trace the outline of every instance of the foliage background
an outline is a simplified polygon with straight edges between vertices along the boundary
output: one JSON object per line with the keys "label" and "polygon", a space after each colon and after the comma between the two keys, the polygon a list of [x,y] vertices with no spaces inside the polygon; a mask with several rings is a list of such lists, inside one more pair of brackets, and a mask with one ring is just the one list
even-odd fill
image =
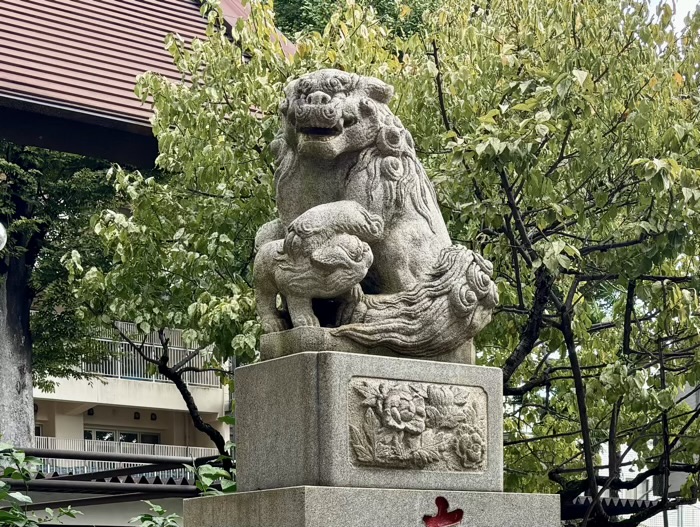
{"label": "foliage background", "polygon": [[[142,77],[136,92],[155,106],[153,125],[160,144],[159,167],[171,176],[166,182],[117,169],[110,173],[117,193],[130,201],[130,215],[107,210],[93,224],[113,263],[109,271],[79,265],[79,257],[68,261],[85,313],[103,320],[135,320],[143,331],[172,326],[183,327],[193,342],[215,343],[214,366],[233,355],[253,361],[258,331],[250,282],[253,237],[258,226],[274,217],[271,142],[278,125],[276,112],[283,86],[292,78],[324,66],[380,77],[396,87],[391,107],[414,136],[420,156],[435,185],[454,241],[478,250],[493,261],[502,304],[493,322],[478,338],[479,363],[504,368],[507,490],[594,494],[634,487],[648,476],[680,471],[689,476],[681,499],[669,499],[666,493],[654,513],[697,495],[698,413],[677,396],[698,381],[697,270],[699,180],[698,16],[690,17],[679,34],[671,28],[672,7],[640,1],[496,0],[489,2],[444,0],[408,30],[401,29],[416,11],[398,6],[397,25],[384,23],[381,12],[350,1],[332,14],[326,27],[299,33],[294,56],[283,53],[270,2],[253,2],[250,19],[225,28],[214,3],[202,6],[212,22],[207,39],[185,42],[175,34],[165,42],[184,79],[175,85],[152,73]],[[619,469],[634,463],[643,472],[638,481],[622,482]],[[595,506],[590,517],[607,522]],[[621,522],[636,526],[643,514]],[[602,445],[607,443],[613,455],[602,457]]]}
{"label": "foliage background", "polygon": [[77,303],[68,279],[69,274],[62,261],[66,253],[77,251],[87,265],[103,267],[108,264],[100,241],[90,227],[90,218],[107,206],[118,207],[113,186],[105,179],[108,162],[18,145],[0,141],[0,222],[8,226],[9,243],[0,254],[2,258],[26,258],[30,272],[25,287],[25,294],[34,311],[31,322],[33,377],[41,389],[51,390],[54,382],[51,378],[79,377],[83,375],[76,366],[80,361],[105,353],[90,338],[92,334],[92,325],[78,318]]}

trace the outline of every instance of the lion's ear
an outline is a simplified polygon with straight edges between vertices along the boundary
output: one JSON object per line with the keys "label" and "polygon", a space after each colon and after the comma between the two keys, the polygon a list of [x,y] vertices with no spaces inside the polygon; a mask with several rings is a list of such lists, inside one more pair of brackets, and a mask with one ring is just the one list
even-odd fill
{"label": "lion's ear", "polygon": [[394,89],[393,86],[387,84],[375,78],[370,77],[366,79],[366,89],[369,96],[373,99],[381,103],[386,104],[390,101],[394,93]]}
{"label": "lion's ear", "polygon": [[284,89],[285,94],[287,98],[293,97],[295,93],[297,85],[298,85],[299,79],[295,79],[287,83]]}

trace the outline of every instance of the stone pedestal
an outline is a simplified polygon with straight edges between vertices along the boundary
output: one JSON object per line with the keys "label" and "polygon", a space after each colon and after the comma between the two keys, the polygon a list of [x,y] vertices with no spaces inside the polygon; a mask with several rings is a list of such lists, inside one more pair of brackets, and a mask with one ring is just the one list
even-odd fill
{"label": "stone pedestal", "polygon": [[236,372],[237,471],[238,489],[244,491],[304,485],[502,491],[502,373],[500,369],[420,360],[402,359],[333,352],[306,352],[239,368]]}
{"label": "stone pedestal", "polygon": [[[558,497],[550,495],[443,491],[324,487],[292,487],[265,491],[245,492],[224,496],[190,499],[184,502],[185,527],[425,527],[424,516],[437,516],[436,498],[444,498],[447,503],[447,517],[457,517],[462,512],[460,522],[451,524],[467,527],[560,527]],[[450,523],[441,523],[446,527]]]}
{"label": "stone pedestal", "polygon": [[[291,354],[236,369],[237,467],[238,494],[185,500],[185,527],[442,527],[559,527],[559,500],[557,496],[503,493],[502,426],[502,373],[499,369],[462,364],[317,350]],[[285,337],[302,343],[325,337],[313,328],[299,328]]]}
{"label": "stone pedestal", "polygon": [[[389,357],[406,358],[387,349],[379,347],[375,348],[368,348],[348,338],[334,335],[332,329],[323,327],[300,327],[280,332],[270,333],[262,335],[260,343],[260,357],[264,361],[303,352],[334,350],[340,352],[385,356]],[[430,359],[436,361],[463,364],[475,364],[475,354],[473,340],[469,339],[452,352],[442,354]]]}

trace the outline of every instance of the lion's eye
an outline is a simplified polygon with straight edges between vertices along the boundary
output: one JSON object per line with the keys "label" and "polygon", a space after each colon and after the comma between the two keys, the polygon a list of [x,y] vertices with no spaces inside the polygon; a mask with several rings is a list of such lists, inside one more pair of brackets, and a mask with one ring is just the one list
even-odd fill
{"label": "lion's eye", "polygon": [[333,77],[327,80],[327,85],[331,90],[336,91],[345,91],[350,87],[351,83],[351,78],[346,76],[339,76],[337,77]]}
{"label": "lion's eye", "polygon": [[313,88],[313,83],[307,79],[304,79],[300,81],[299,86],[299,92],[302,94],[307,94],[311,92]]}

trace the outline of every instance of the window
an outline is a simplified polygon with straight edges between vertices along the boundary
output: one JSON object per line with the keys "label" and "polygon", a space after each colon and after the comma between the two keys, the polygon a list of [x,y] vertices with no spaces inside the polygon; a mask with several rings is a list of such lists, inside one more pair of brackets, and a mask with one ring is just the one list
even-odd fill
{"label": "window", "polygon": [[119,435],[119,441],[121,442],[136,443],[140,442],[139,439],[139,434],[135,432],[120,432]]}
{"label": "window", "polygon": [[38,424],[36,425],[35,426],[34,435],[37,436],[42,436],[43,434],[43,429],[42,425]]}
{"label": "window", "polygon": [[135,443],[160,444],[160,434],[151,432],[142,432],[123,430],[108,430],[86,429],[84,432],[84,439],[88,440],[107,441],[116,441],[124,443]]}
{"label": "window", "polygon": [[142,433],[141,435],[140,433],[141,439],[140,443],[153,444],[160,444],[160,436],[159,434],[151,433]]}

